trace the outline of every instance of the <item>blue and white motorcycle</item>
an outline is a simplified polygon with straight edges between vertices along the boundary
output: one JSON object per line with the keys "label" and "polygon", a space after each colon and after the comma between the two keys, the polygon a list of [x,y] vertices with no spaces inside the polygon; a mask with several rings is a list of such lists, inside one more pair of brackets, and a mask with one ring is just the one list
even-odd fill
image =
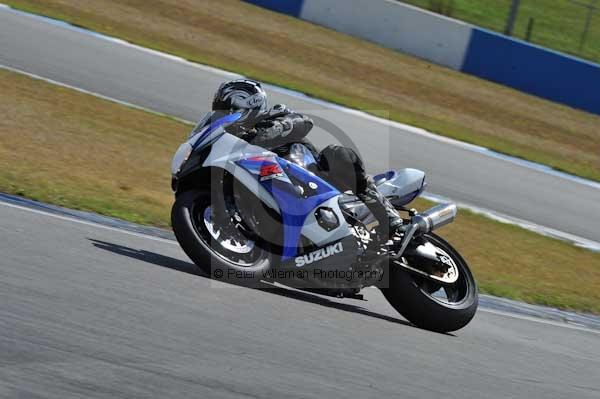
{"label": "blue and white motorcycle", "polygon": [[425,186],[425,173],[414,169],[391,171],[374,177],[381,192],[389,198],[397,209],[407,213],[401,233],[390,239],[379,239],[376,220],[365,205],[351,192],[341,192],[319,176],[315,160],[310,151],[301,144],[293,144],[289,155],[284,158],[226,132],[225,127],[238,119],[241,114],[231,114],[216,120],[209,114],[194,130],[188,140],[177,150],[172,163],[172,185],[176,198],[172,211],[172,228],[183,250],[205,273],[213,278],[244,285],[268,282],[276,282],[300,289],[338,297],[361,298],[360,289],[371,286],[379,287],[393,307],[416,326],[440,332],[454,331],[467,325],[476,312],[478,297],[476,284],[466,262],[454,248],[432,231],[453,221],[457,211],[454,204],[440,205],[421,213],[404,207],[421,193]]}

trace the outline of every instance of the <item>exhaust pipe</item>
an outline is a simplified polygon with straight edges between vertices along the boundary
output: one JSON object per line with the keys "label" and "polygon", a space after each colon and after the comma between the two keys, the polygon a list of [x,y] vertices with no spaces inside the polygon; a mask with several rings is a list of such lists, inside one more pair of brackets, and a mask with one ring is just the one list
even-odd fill
{"label": "exhaust pipe", "polygon": [[456,217],[457,212],[457,208],[455,204],[440,204],[421,213],[414,216],[412,219],[412,224],[418,224],[419,228],[418,231],[422,234],[428,233],[443,226],[453,222]]}
{"label": "exhaust pipe", "polygon": [[410,242],[415,234],[425,234],[437,229],[454,221],[457,213],[457,208],[455,204],[440,204],[422,213],[413,216],[409,225],[407,225],[404,235],[400,244],[400,248],[394,257],[396,260],[400,259]]}

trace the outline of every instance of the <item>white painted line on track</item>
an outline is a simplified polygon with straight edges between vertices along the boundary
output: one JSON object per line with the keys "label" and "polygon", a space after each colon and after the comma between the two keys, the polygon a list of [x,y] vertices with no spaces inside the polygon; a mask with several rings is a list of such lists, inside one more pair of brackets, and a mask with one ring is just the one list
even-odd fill
{"label": "white painted line on track", "polygon": [[0,69],[2,69],[21,74],[32,78],[38,80],[69,89],[115,103],[146,112],[156,115],[176,120],[185,124],[194,125],[194,122],[175,117],[153,110],[127,102],[110,97],[97,93],[50,79],[19,69],[0,64]]}
{"label": "white painted line on track", "polygon": [[37,214],[79,224],[98,228],[147,239],[148,239],[173,245],[179,245],[176,241],[141,233],[131,231],[101,224],[81,219],[76,217],[61,215],[37,209],[33,209],[28,207],[9,203],[0,200],[0,205],[6,207],[13,208]]}
{"label": "white painted line on track", "polygon": [[588,328],[577,324],[562,322],[551,320],[513,313],[481,307],[476,311],[480,311],[492,314],[521,320],[534,322],[542,324],[555,326],[580,331],[591,333],[595,334],[600,335],[600,331]]}
{"label": "white painted line on track", "polygon": [[458,202],[446,197],[437,195],[430,193],[423,193],[421,197],[437,203],[454,203],[458,207],[486,217],[495,221],[506,224],[514,225],[538,234],[568,242],[580,247],[596,252],[600,252],[600,243],[595,241],[591,240],[572,234],[547,227],[542,226],[532,222],[522,219],[506,215],[484,208],[458,201]]}
{"label": "white painted line on track", "polygon": [[[537,171],[594,188],[600,190],[600,183],[553,169],[549,166],[499,153],[487,148],[439,135],[420,128],[394,121],[383,119],[369,114],[365,112],[349,108],[323,100],[318,99],[297,91],[269,84],[263,85],[270,90],[291,96],[319,105],[378,123],[397,128],[409,133],[426,137],[430,139],[466,149],[487,156]],[[178,56],[143,47],[118,38],[75,26],[67,22],[18,10],[4,4],[0,3],[1,8],[13,13],[41,20],[47,23],[67,29],[90,35],[99,39],[108,41],[159,57],[189,66],[230,79],[245,77],[239,74],[190,61]]]}

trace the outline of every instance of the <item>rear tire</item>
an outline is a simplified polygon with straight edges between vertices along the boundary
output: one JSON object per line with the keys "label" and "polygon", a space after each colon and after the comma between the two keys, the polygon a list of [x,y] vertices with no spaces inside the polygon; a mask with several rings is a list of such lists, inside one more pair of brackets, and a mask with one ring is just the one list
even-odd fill
{"label": "rear tire", "polygon": [[254,246],[251,259],[242,263],[229,259],[228,255],[232,257],[236,254],[231,252],[211,236],[206,234],[207,229],[200,218],[204,211],[211,203],[211,190],[190,190],[178,194],[171,213],[172,227],[178,242],[184,251],[195,264],[209,277],[217,280],[246,286],[258,284],[270,269],[272,264],[272,255],[258,244]]}
{"label": "rear tire", "polygon": [[447,242],[435,234],[426,235],[427,240],[447,253],[455,263],[459,271],[459,279],[455,284],[460,284],[460,295],[455,302],[445,302],[432,295],[424,289],[423,278],[390,263],[389,288],[382,288],[383,294],[393,307],[409,321],[420,328],[438,332],[451,332],[462,328],[468,324],[474,316],[478,306],[478,290],[472,274],[466,262],[456,250]]}

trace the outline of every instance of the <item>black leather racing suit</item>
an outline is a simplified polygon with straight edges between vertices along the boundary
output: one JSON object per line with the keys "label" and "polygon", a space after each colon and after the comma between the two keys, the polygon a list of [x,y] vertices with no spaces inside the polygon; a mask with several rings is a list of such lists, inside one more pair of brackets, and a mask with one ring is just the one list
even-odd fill
{"label": "black leather racing suit", "polygon": [[246,132],[242,137],[250,143],[267,149],[276,153],[281,157],[285,157],[289,154],[290,146],[295,143],[302,143],[312,152],[318,164],[318,174],[322,175],[325,179],[342,191],[351,190],[364,202],[380,224],[380,231],[384,236],[388,236],[397,230],[402,223],[402,219],[392,205],[378,190],[371,177],[367,175],[362,161],[353,149],[331,145],[319,153],[306,137],[313,126],[313,122],[309,117],[293,111],[280,104],[274,106],[266,117],[256,124],[254,128]]}

